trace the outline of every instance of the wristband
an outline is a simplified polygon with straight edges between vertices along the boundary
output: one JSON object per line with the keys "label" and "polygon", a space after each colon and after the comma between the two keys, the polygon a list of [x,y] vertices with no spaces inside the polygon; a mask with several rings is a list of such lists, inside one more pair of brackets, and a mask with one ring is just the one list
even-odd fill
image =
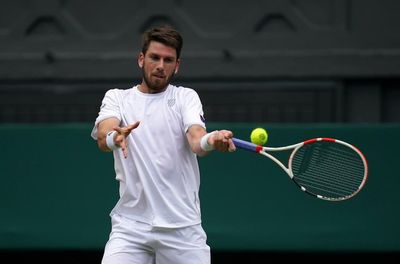
{"label": "wristband", "polygon": [[210,151],[214,150],[214,147],[208,143],[208,141],[209,137],[214,133],[212,132],[210,133],[208,133],[203,136],[200,141],[200,146],[203,151]]}
{"label": "wristband", "polygon": [[114,150],[119,148],[120,147],[116,145],[114,141],[115,133],[116,135],[117,131],[111,131],[107,133],[106,139],[106,143],[107,147],[111,150]]}

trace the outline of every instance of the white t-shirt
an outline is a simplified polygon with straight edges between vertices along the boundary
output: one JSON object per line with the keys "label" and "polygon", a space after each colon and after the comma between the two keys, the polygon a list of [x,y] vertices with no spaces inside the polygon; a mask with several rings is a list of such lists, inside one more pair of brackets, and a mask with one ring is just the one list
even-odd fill
{"label": "white t-shirt", "polygon": [[116,213],[128,218],[155,226],[164,227],[182,227],[201,223],[199,195],[200,175],[196,154],[191,151],[186,135],[188,128],[195,124],[205,127],[202,105],[199,96],[193,89],[169,85],[163,93],[149,94],[140,92],[137,86],[127,90],[113,89],[107,91],[101,105],[100,111],[91,134],[93,138],[97,140],[97,126],[100,121],[110,117],[116,117],[121,121],[119,126],[126,126],[140,120],[140,124],[128,137],[128,158],[124,158],[120,148],[113,152],[116,178],[120,183],[120,198],[110,214]]}

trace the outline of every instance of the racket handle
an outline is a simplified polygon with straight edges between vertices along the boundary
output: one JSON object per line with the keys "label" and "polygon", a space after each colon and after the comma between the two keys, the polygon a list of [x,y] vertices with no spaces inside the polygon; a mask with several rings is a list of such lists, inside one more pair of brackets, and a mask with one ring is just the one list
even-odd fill
{"label": "racket handle", "polygon": [[257,145],[250,142],[235,138],[232,138],[232,140],[235,146],[239,148],[253,152],[259,152],[262,148],[262,147]]}

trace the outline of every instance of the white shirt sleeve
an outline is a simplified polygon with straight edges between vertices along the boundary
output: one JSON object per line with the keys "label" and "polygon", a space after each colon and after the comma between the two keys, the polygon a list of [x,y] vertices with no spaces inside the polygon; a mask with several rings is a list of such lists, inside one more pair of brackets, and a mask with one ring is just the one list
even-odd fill
{"label": "white shirt sleeve", "polygon": [[182,106],[182,112],[183,122],[185,131],[186,133],[189,128],[189,127],[196,124],[201,126],[205,128],[206,129],[204,114],[201,101],[197,93],[197,92],[192,89],[186,89],[186,90],[183,96],[186,98],[182,101],[184,102]]}
{"label": "white shirt sleeve", "polygon": [[120,106],[118,98],[118,89],[112,89],[107,91],[102,101],[102,102],[98,116],[96,119],[95,124],[92,130],[91,135],[93,139],[97,140],[97,127],[100,122],[108,118],[113,117],[117,118],[117,119],[121,120],[121,115]]}

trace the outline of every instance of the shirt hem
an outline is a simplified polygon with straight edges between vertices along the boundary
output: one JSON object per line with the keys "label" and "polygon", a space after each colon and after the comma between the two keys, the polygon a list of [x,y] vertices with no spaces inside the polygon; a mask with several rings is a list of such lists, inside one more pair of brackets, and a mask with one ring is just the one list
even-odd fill
{"label": "shirt hem", "polygon": [[200,219],[196,221],[191,222],[179,223],[172,224],[168,223],[161,224],[155,223],[152,221],[148,219],[140,217],[135,217],[129,216],[125,214],[118,212],[111,212],[110,214],[111,218],[113,215],[117,215],[124,218],[128,219],[132,221],[135,221],[146,224],[152,227],[161,228],[172,228],[170,229],[177,228],[182,228],[197,225],[202,223],[202,221]]}

